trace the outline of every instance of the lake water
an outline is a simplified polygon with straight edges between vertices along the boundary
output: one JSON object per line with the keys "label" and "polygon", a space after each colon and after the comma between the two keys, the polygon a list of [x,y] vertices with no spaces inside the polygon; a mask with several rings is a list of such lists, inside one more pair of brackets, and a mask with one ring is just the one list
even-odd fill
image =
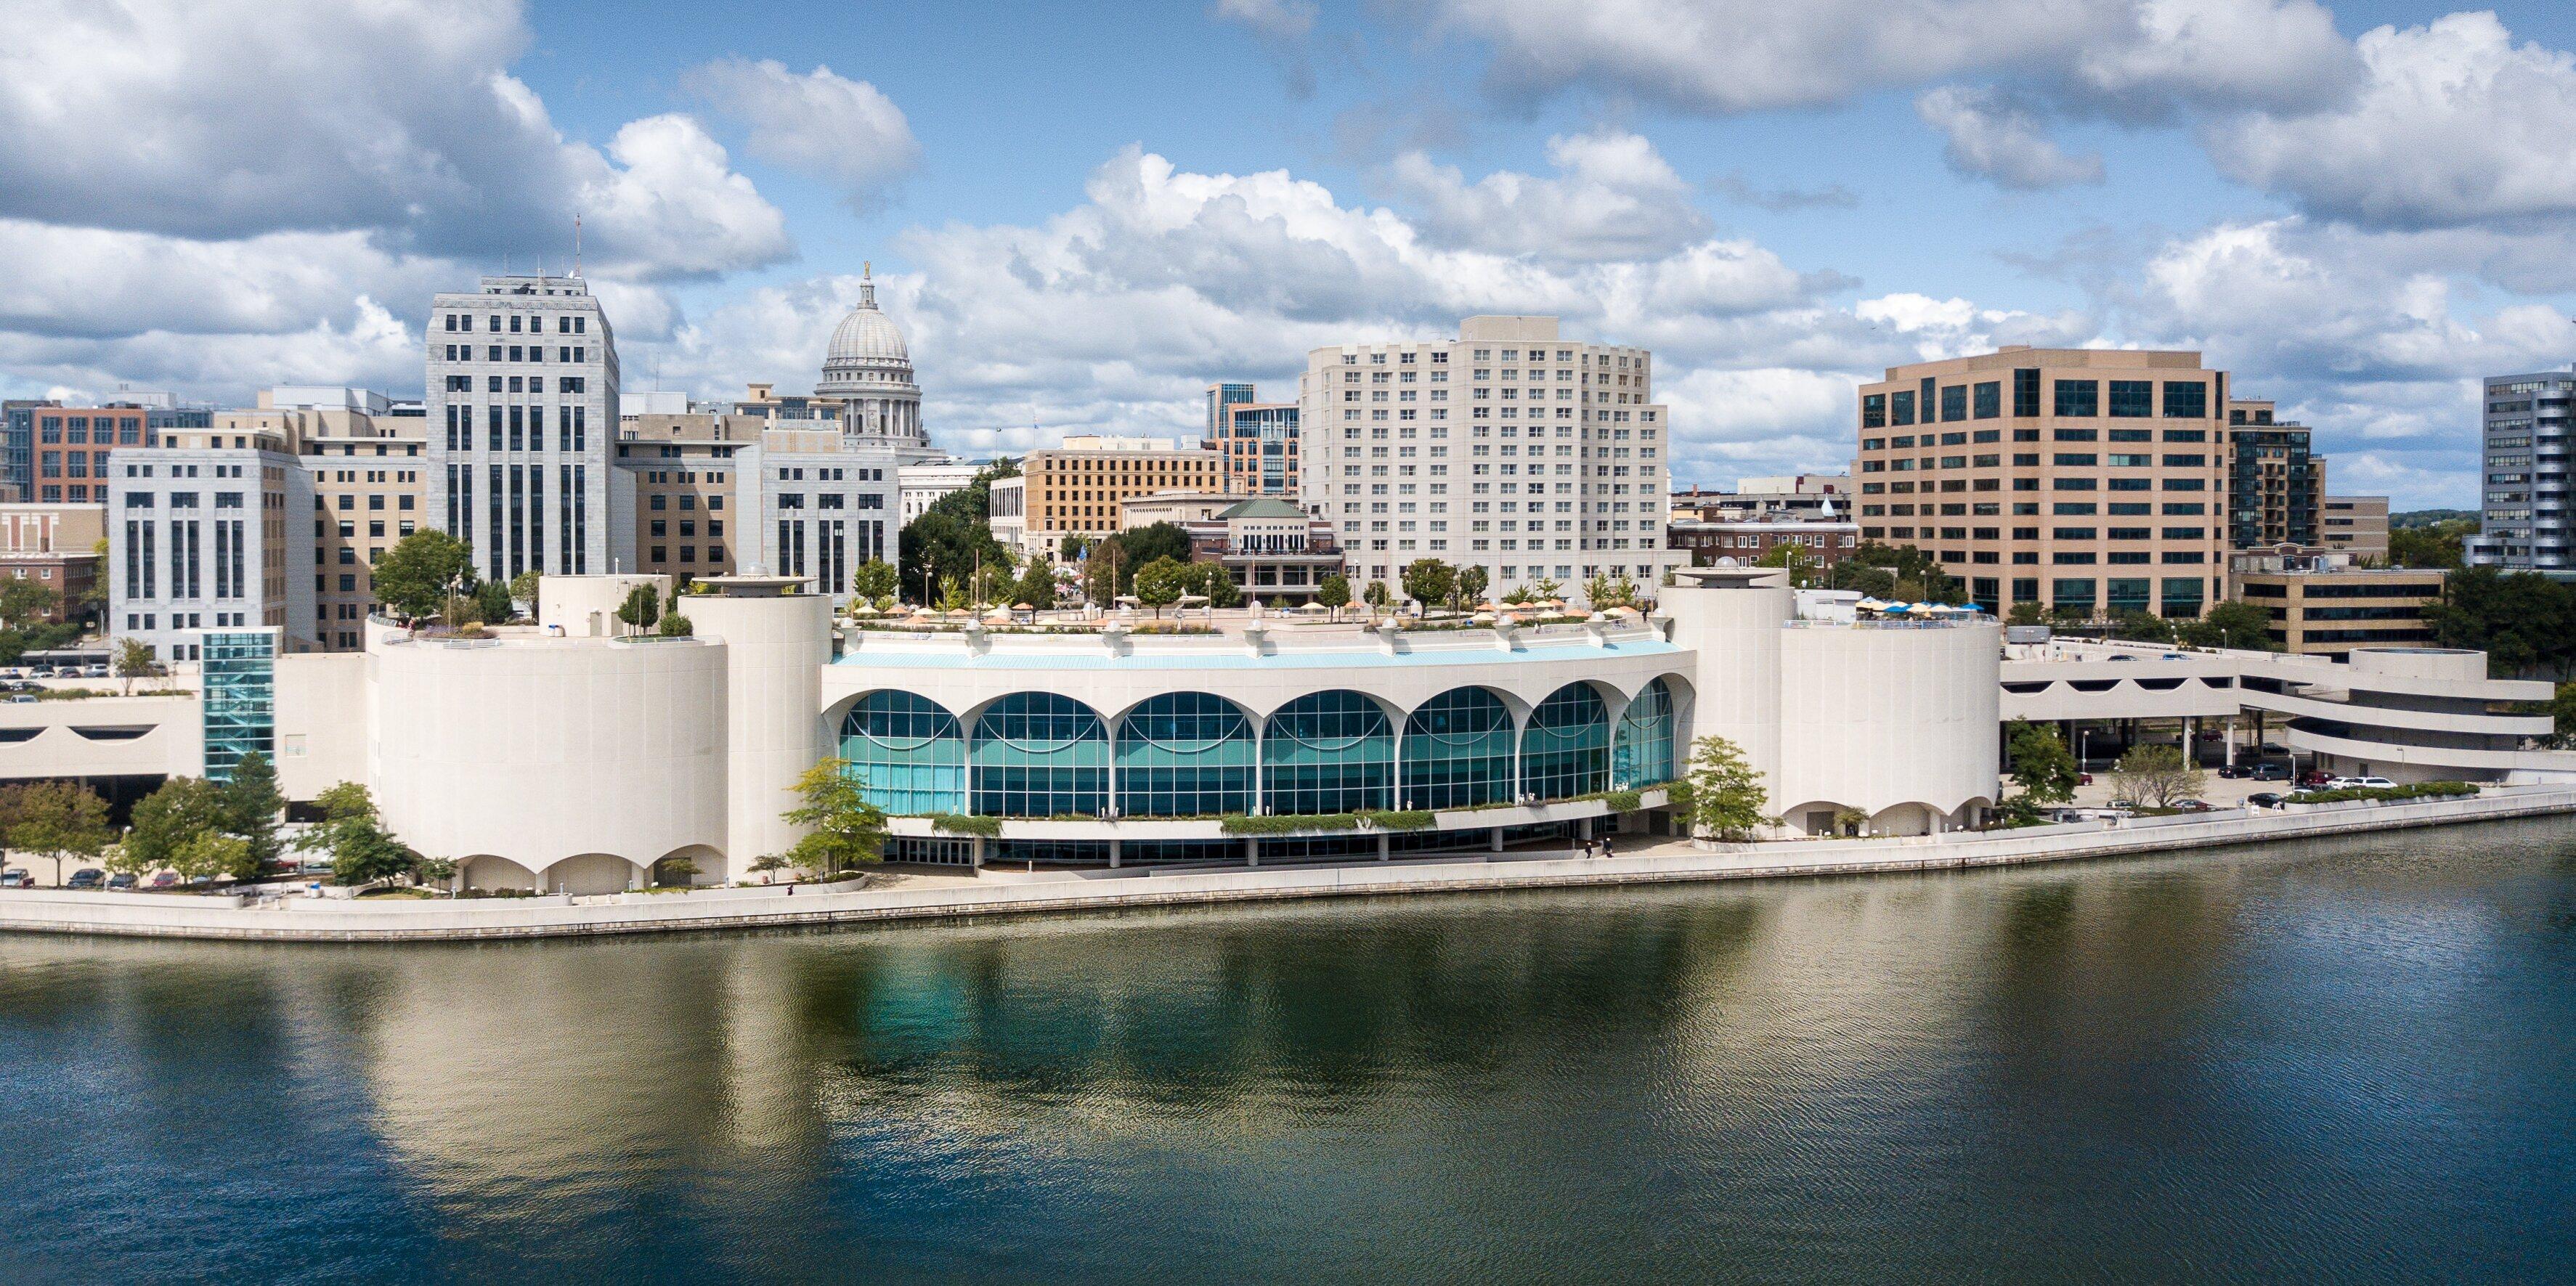
{"label": "lake water", "polygon": [[0,1281],[628,1278],[1049,1281],[2398,1280],[2576,1278],[2576,828],[2543,820],[2159,860],[1930,876],[1352,902],[808,933],[407,948],[0,939]]}

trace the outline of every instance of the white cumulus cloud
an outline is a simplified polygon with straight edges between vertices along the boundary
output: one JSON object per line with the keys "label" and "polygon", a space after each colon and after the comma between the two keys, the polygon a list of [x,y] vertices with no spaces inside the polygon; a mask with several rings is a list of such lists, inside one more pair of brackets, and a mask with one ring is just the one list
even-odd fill
{"label": "white cumulus cloud", "polygon": [[1390,169],[1395,191],[1420,210],[1423,230],[1446,244],[1565,260],[1635,259],[1667,253],[1707,235],[1710,221],[1692,204],[1692,191],[1646,138],[1622,130],[1550,138],[1546,154],[1558,173],[1550,178],[1499,170],[1469,184],[1456,167],[1439,165],[1419,151],[1400,155]]}
{"label": "white cumulus cloud", "polygon": [[2104,167],[2100,155],[2070,156],[2045,134],[2037,117],[1992,90],[1977,90],[1951,86],[1927,91],[1916,100],[1918,115],[1946,137],[1944,159],[1953,170],[1964,175],[1989,179],[2009,189],[2036,190],[2103,181]]}
{"label": "white cumulus cloud", "polygon": [[707,64],[684,76],[684,82],[714,105],[719,113],[748,127],[750,154],[767,161],[823,177],[837,185],[854,208],[864,209],[880,202],[890,186],[918,165],[921,151],[904,113],[871,83],[846,79],[821,66],[801,76],[774,60],[727,59]]}

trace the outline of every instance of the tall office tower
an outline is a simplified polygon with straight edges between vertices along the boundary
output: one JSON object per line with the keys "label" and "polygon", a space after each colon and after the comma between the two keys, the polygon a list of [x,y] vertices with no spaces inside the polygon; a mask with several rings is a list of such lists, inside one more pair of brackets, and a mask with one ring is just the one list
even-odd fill
{"label": "tall office tower", "polygon": [[37,409],[62,406],[58,399],[0,400],[0,500],[35,501],[33,445],[35,434],[34,416]]}
{"label": "tall office tower", "polygon": [[1206,388],[1207,410],[1206,438],[1204,445],[1211,449],[1220,449],[1219,442],[1225,437],[1230,418],[1229,407],[1255,402],[1255,386],[1249,383],[1231,382],[1212,383]]}
{"label": "tall office tower", "polygon": [[634,568],[632,523],[611,514],[610,458],[619,418],[619,371],[611,328],[597,300],[578,277],[494,276],[482,278],[478,292],[439,293],[434,299],[426,341],[428,523],[471,544],[477,569],[486,579],[504,580],[528,569],[581,575]]}
{"label": "tall office tower", "polygon": [[2193,619],[2225,595],[2227,536],[2226,373],[2203,368],[2198,352],[2037,349],[2010,346],[1991,354],[1889,368],[1883,381],[1862,385],[1859,402],[1858,512],[1862,541],[1916,546],[1967,585],[1973,602],[1998,614],[2024,602],[2083,617],[2132,610]]}
{"label": "tall office tower", "polygon": [[1295,403],[1269,404],[1256,401],[1254,385],[1246,383],[1221,383],[1208,386],[1209,428],[1204,445],[1223,457],[1224,490],[1241,494],[1292,497],[1299,495],[1299,414]]}
{"label": "tall office tower", "polygon": [[2322,541],[2319,522],[2324,501],[2326,458],[2312,454],[2310,429],[2301,424],[2276,420],[2273,402],[2233,399],[2228,407],[2229,522],[2231,546],[2240,550],[2288,544],[2312,548]]}
{"label": "tall office tower", "polygon": [[1403,568],[1424,557],[1485,568],[1494,595],[1550,578],[1572,593],[1591,575],[1624,575],[1650,587],[1688,554],[1663,548],[1670,440],[1668,410],[1651,400],[1651,355],[1642,349],[1565,340],[1554,316],[1482,316],[1462,321],[1458,338],[1315,348],[1300,382],[1300,427],[1306,443],[1299,493],[1308,513],[1334,524],[1356,589],[1378,580],[1400,597]]}
{"label": "tall office tower", "polygon": [[2570,396],[2576,393],[2576,367],[2569,370],[2488,378],[2484,385],[2482,535],[2469,546],[2467,562],[2516,570],[2534,570],[2557,576],[2576,575],[2576,560],[2571,560],[2571,527],[2567,474]]}

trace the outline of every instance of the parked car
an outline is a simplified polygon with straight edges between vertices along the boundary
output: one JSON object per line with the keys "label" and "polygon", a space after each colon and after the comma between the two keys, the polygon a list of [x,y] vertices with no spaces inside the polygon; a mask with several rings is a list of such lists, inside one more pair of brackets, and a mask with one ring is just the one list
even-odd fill
{"label": "parked car", "polygon": [[32,704],[39,703],[40,699],[34,695],[22,692],[9,697],[9,703],[16,704]]}
{"label": "parked car", "polygon": [[2276,743],[2265,742],[2259,746],[2258,753],[2265,756],[2282,756],[2288,753],[2285,747]]}
{"label": "parked car", "polygon": [[2261,781],[2286,781],[2289,777],[2287,766],[2276,763],[2265,762],[2255,764],[2243,773],[2247,779]]}
{"label": "parked car", "polygon": [[2215,811],[2215,806],[2204,800],[2193,798],[2174,801],[2173,807],[2184,812],[2197,813]]}
{"label": "parked car", "polygon": [[138,876],[131,872],[119,872],[112,875],[107,882],[106,887],[111,890],[131,890],[138,884]]}
{"label": "parked car", "polygon": [[2288,801],[2283,795],[2271,792],[2258,792],[2247,795],[2245,802],[2249,807],[2260,808],[2278,808]]}
{"label": "parked car", "polygon": [[31,874],[22,868],[9,868],[0,872],[0,889],[25,889],[35,887]]}
{"label": "parked car", "polygon": [[166,889],[176,886],[180,881],[180,877],[174,872],[165,871],[156,875],[150,883],[150,887],[154,889]]}
{"label": "parked car", "polygon": [[103,870],[96,868],[83,868],[74,872],[64,885],[68,889],[98,890],[105,884],[106,874]]}
{"label": "parked car", "polygon": [[2326,779],[2324,786],[2328,789],[2380,789],[2393,788],[2396,784],[2388,778],[2373,776],[2337,776]]}
{"label": "parked car", "polygon": [[82,677],[93,678],[104,678],[109,677],[109,670],[107,666],[101,665],[84,666],[81,672]]}

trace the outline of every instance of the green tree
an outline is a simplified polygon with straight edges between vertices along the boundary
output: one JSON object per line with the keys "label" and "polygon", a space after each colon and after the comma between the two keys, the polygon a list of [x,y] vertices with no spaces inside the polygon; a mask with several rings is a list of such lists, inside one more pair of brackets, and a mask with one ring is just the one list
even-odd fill
{"label": "green tree", "polygon": [[1195,561],[1186,564],[1184,575],[1185,593],[1194,593],[1207,597],[1212,608],[1229,608],[1240,606],[1244,599],[1241,588],[1235,584],[1232,574],[1220,563]]}
{"label": "green tree", "polygon": [[258,865],[252,856],[249,843],[241,837],[210,829],[193,835],[174,851],[166,865],[182,877],[192,881],[199,877],[246,879],[257,873]]}
{"label": "green tree", "polygon": [[325,817],[307,834],[307,848],[329,856],[333,869],[333,882],[345,886],[369,885],[413,875],[421,858],[385,829],[368,789],[361,783],[342,782],[321,792],[314,801]]}
{"label": "green tree", "polygon": [[2545,710],[2553,719],[2553,732],[2548,744],[2553,748],[2564,749],[2576,745],[2576,682],[2560,681],[2555,687],[2552,699],[2545,706]]}
{"label": "green tree", "polygon": [[1552,599],[1561,600],[1563,592],[1562,584],[1554,578],[1540,578],[1531,584],[1530,589],[1535,596],[1535,601],[1543,601]]}
{"label": "green tree", "polygon": [[2252,604],[2231,600],[2212,605],[2199,620],[2175,623],[2175,636],[2182,642],[2195,646],[2251,650],[2277,650],[2279,646],[2270,636],[2271,616],[2269,610]]}
{"label": "green tree", "polygon": [[478,618],[487,623],[504,623],[514,618],[515,610],[510,589],[503,582],[491,581],[478,584],[473,592]]}
{"label": "green tree", "polygon": [[1739,747],[1727,738],[1711,735],[1696,739],[1689,765],[1688,817],[1694,829],[1734,843],[1751,839],[1760,828],[1779,824],[1779,818],[1766,813],[1767,793],[1761,774],[1746,762]]}
{"label": "green tree", "polygon": [[1363,599],[1371,608],[1382,610],[1388,606],[1391,596],[1384,581],[1379,580],[1369,580],[1363,589]]}
{"label": "green tree", "polygon": [[539,569],[532,568],[512,577],[508,584],[508,596],[518,604],[524,604],[526,615],[533,617],[537,614],[542,573]]}
{"label": "green tree", "polygon": [[2059,734],[2049,726],[2017,720],[2008,725],[2007,742],[2012,781],[2021,789],[2022,798],[2035,803],[2063,803],[2072,800],[2081,778],[2081,771]]}
{"label": "green tree", "polygon": [[20,627],[44,622],[64,609],[63,594],[49,586],[20,576],[0,577],[0,622]]}
{"label": "green tree", "polygon": [[1167,558],[1185,564],[1193,560],[1194,546],[1187,532],[1171,522],[1159,522],[1121,533],[1117,537],[1122,553],[1122,563],[1131,577],[1156,560]]}
{"label": "green tree", "polygon": [[135,679],[152,675],[158,669],[158,659],[151,645],[141,639],[125,638],[119,640],[112,665],[113,672],[120,681],[124,694],[131,695]]}
{"label": "green tree", "polygon": [[1875,542],[1864,542],[1845,559],[1843,563],[1882,568],[1891,576],[1892,582],[1882,597],[1892,596],[1900,600],[1950,603],[1963,595],[1962,588],[1956,578],[1949,576],[1928,553],[1911,545],[1891,546]]}
{"label": "green tree", "polygon": [[899,592],[900,584],[898,573],[893,566],[879,559],[871,559],[859,565],[852,574],[851,589],[854,595],[873,603]]}
{"label": "green tree", "polygon": [[2025,626],[2049,625],[2051,620],[2048,608],[2036,601],[2024,601],[2013,604],[2005,620],[2009,625]]}
{"label": "green tree", "polygon": [[2441,646],[2486,651],[2491,675],[2505,678],[2543,670],[2565,679],[2576,662],[2576,590],[2533,572],[2501,573],[2490,567],[2474,567],[2447,577],[2442,601],[2427,605],[2423,613]]}
{"label": "green tree", "polygon": [[222,814],[222,830],[243,840],[249,849],[253,872],[280,857],[284,849],[276,833],[277,819],[287,803],[277,785],[277,774],[266,756],[254,750],[241,756],[218,791]]}
{"label": "green tree", "polygon": [[783,814],[784,820],[808,830],[784,855],[795,867],[828,874],[853,865],[880,861],[886,834],[886,814],[868,801],[849,760],[828,757],[803,773],[793,788],[801,803]]}
{"label": "green tree", "polygon": [[1427,611],[1448,599],[1455,585],[1455,570],[1443,561],[1435,558],[1421,558],[1405,566],[1402,571],[1402,583],[1405,593]]}
{"label": "green tree", "polygon": [[979,563],[985,567],[1006,568],[1012,564],[1008,551],[990,534],[990,483],[1020,475],[1016,461],[1000,460],[980,471],[969,485],[940,498],[902,528],[897,542],[901,593],[916,596],[925,605],[940,600],[945,581],[957,579],[962,600],[965,579]]}
{"label": "green tree", "polygon": [[1634,605],[1637,588],[1636,584],[1624,575],[1617,576],[1599,575],[1589,579],[1586,584],[1586,599],[1595,611]]}
{"label": "green tree", "polygon": [[2112,636],[2123,640],[2156,643],[2171,643],[2176,640],[2179,623],[2167,620],[2143,609],[2124,608],[2114,613]]}
{"label": "green tree", "polygon": [[655,633],[663,638],[686,638],[693,634],[694,624],[691,619],[677,610],[675,597],[672,608],[662,615],[656,624]]}
{"label": "green tree", "polygon": [[1804,588],[1813,586],[1818,579],[1817,560],[1804,544],[1783,542],[1772,546],[1756,560],[1755,566],[1781,568],[1788,570],[1790,583],[1793,587]]}
{"label": "green tree", "polygon": [[58,865],[67,857],[96,857],[106,850],[114,836],[106,802],[88,787],[73,782],[46,780],[0,786],[0,846],[48,856]]}
{"label": "green tree", "polygon": [[662,616],[662,601],[656,590],[647,583],[633,586],[614,614],[635,633],[641,634],[653,628]]}
{"label": "green tree", "polygon": [[1185,565],[1167,557],[1158,559],[1139,570],[1135,578],[1134,593],[1140,602],[1155,609],[1157,618],[1161,608],[1177,602],[1186,589],[1188,572]]}
{"label": "green tree", "polygon": [[1351,592],[1348,578],[1340,574],[1333,574],[1324,578],[1319,585],[1316,601],[1332,610],[1332,619],[1338,621],[1339,611],[1351,602]]}
{"label": "green tree", "polygon": [[471,548],[466,544],[438,529],[425,528],[401,539],[372,570],[374,595],[403,618],[416,620],[437,611],[449,595],[466,591],[473,579]]}
{"label": "green tree", "polygon": [[1037,609],[1050,609],[1057,605],[1058,583],[1054,568],[1043,557],[1032,556],[1009,596],[1016,602],[1025,602]]}
{"label": "green tree", "polygon": [[2170,745],[2135,746],[2118,760],[2111,771],[2111,784],[2119,797],[2160,808],[2172,806],[2176,801],[2200,794],[2204,788],[2204,774],[2198,767],[2188,764],[2179,748]]}
{"label": "green tree", "polygon": [[1472,606],[1481,603],[1482,598],[1490,583],[1490,575],[1483,565],[1471,564],[1462,567],[1457,571],[1453,607],[1461,605]]}
{"label": "green tree", "polygon": [[766,854],[748,864],[750,870],[763,876],[763,882],[767,883],[773,873],[791,868],[792,861],[784,854]]}
{"label": "green tree", "polygon": [[2422,526],[2398,526],[2390,532],[2388,561],[2393,567],[2463,570],[2464,537],[2477,533],[2479,523],[2473,519],[2449,519]]}
{"label": "green tree", "polygon": [[142,871],[179,868],[188,847],[204,834],[224,831],[232,815],[222,788],[202,777],[172,777],[134,805],[124,843],[128,858]]}

